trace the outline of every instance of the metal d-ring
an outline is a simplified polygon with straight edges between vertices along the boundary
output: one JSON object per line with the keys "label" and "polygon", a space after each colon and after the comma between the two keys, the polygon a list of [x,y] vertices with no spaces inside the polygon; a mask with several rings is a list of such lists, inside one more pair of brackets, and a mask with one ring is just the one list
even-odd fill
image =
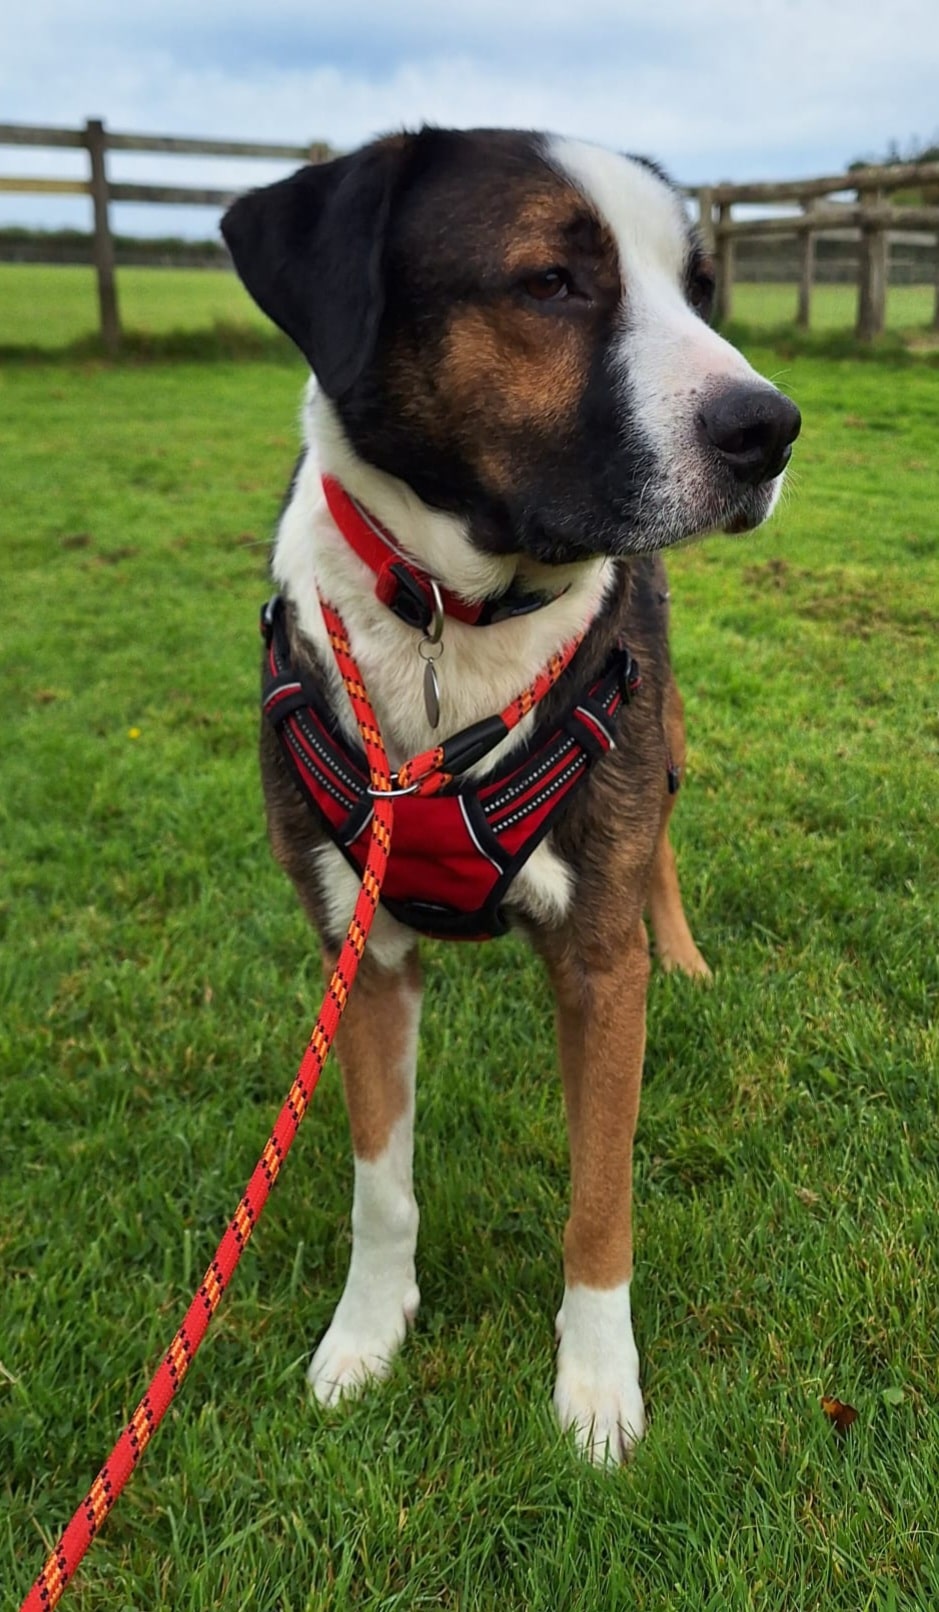
{"label": "metal d-ring", "polygon": [[376,789],[371,786],[367,787],[365,793],[370,797],[378,799],[383,798],[395,798],[414,794],[420,787],[421,780],[409,786],[384,790]]}

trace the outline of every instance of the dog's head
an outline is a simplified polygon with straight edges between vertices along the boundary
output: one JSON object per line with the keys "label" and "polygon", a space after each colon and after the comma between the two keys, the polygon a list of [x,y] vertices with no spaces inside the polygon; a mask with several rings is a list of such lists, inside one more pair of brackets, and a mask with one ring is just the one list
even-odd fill
{"label": "dog's head", "polygon": [[254,300],[298,345],[333,404],[352,447],[365,461],[405,481],[426,503],[464,518],[476,543],[493,552],[524,552],[549,563],[659,548],[713,529],[747,530],[766,518],[773,505],[800,421],[797,409],[708,327],[714,277],[677,192],[654,165],[581,143],[523,132],[426,130],[388,138],[237,200],[221,226],[236,267]]}

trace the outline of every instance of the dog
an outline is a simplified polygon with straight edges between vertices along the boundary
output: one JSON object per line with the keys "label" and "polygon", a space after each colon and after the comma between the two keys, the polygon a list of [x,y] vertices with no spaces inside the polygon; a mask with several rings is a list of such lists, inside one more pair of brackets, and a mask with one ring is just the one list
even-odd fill
{"label": "dog", "polygon": [[[277,699],[288,686],[318,707],[317,743],[344,747],[337,768],[354,768],[358,734],[318,600],[339,612],[395,766],[498,714],[573,642],[580,647],[542,699],[460,774],[479,795],[547,732],[570,732],[572,703],[581,699],[580,780],[487,905],[484,927],[520,930],[544,959],[554,995],[571,1161],[571,1204],[563,1242],[564,1294],[557,1320],[556,1418],[596,1463],[624,1460],[646,1427],[630,1304],[632,1146],[638,1111],[650,963],[645,911],[662,965],[699,976],[708,973],[683,912],[667,824],[684,758],[683,710],[668,659],[668,593],[660,552],[699,534],[752,530],[774,509],[800,422],[799,411],[709,327],[714,269],[676,191],[657,164],[573,140],[520,131],[427,129],[393,135],[237,199],[221,225],[238,275],[261,309],[294,341],[313,371],[303,413],[305,445],[278,525],[272,567],[280,593]],[[418,1309],[412,1150],[416,1051],[421,995],[417,932],[460,933],[437,884],[436,899],[383,901],[336,1040],[354,1149],[353,1245],[346,1287],[308,1371],[317,1398],[326,1405],[386,1374]],[[349,842],[297,787],[296,756],[264,719],[260,753],[271,844],[320,935],[328,965],[344,935],[360,880]],[[605,669],[625,645],[637,677],[600,707]],[[406,875],[419,883],[437,842],[430,817],[411,843]],[[481,864],[501,858],[461,805]],[[385,546],[378,561],[356,548],[349,520]]]}

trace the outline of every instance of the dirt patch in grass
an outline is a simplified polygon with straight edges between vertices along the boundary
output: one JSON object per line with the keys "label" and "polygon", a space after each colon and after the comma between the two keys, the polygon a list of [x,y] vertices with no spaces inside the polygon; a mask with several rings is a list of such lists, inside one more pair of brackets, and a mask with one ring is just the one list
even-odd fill
{"label": "dirt patch in grass", "polygon": [[903,597],[897,590],[895,581],[888,582],[873,572],[866,578],[841,567],[829,567],[819,572],[792,565],[778,556],[745,568],[741,575],[744,583],[752,592],[789,595],[793,614],[808,619],[822,621],[863,640],[882,633],[890,636],[920,638],[939,634],[939,611]]}

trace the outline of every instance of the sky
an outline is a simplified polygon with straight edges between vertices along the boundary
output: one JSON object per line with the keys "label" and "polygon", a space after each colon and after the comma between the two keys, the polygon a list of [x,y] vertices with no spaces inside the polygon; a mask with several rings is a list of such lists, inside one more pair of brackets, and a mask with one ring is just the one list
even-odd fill
{"label": "sky", "polygon": [[[682,183],[838,173],[852,158],[881,155],[890,141],[939,140],[939,4],[931,0],[728,0],[472,0],[425,0],[393,6],[384,0],[82,0],[8,0],[0,18],[0,121],[75,127],[97,116],[115,131],[197,135],[305,143],[319,139],[346,150],[375,134],[423,123],[537,127],[655,156]],[[286,171],[272,165],[117,154],[110,159],[111,179],[247,188]],[[212,235],[218,222],[212,210],[124,205],[114,210],[114,227],[130,233]],[[82,199],[0,195],[0,223],[87,225],[91,205]],[[0,173],[86,177],[88,160],[78,153],[0,147]]]}

